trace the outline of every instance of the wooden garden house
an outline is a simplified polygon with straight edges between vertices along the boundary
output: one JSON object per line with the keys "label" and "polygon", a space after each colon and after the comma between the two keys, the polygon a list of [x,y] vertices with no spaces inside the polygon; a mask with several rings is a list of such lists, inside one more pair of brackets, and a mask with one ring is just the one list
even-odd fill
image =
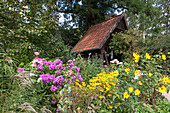
{"label": "wooden garden house", "polygon": [[112,50],[109,50],[109,46],[108,44],[110,40],[112,37],[112,33],[118,33],[123,31],[128,30],[128,25],[125,17],[125,13],[121,13],[123,14],[114,17],[110,19],[100,23],[91,26],[82,38],[75,46],[72,51],[72,53],[74,52],[79,53],[80,51],[82,55],[85,59],[86,58],[89,56],[89,52],[92,55],[96,54],[96,53],[101,56],[99,57],[108,64],[106,65],[109,65],[109,61],[113,59],[110,58],[109,52]]}

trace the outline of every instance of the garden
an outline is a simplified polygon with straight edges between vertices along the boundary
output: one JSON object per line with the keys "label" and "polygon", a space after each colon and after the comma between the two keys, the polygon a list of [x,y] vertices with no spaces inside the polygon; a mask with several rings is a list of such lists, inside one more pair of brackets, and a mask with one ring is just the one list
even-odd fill
{"label": "garden", "polygon": [[[145,2],[136,0],[132,1],[131,0],[115,2],[111,0],[107,3],[102,1],[101,2],[95,1],[63,1],[58,0],[57,2],[51,1],[26,1],[1,1],[0,6],[0,46],[1,44],[0,53],[0,112],[5,113],[158,113],[166,113],[170,112],[170,101],[162,93],[170,93],[170,50],[170,39],[167,25],[166,7],[164,11],[159,10],[167,6],[166,0],[159,1]],[[121,9],[127,14],[130,29],[127,31],[113,34],[108,47],[114,51],[113,59],[107,66],[98,54],[94,55],[90,53],[86,59],[82,57],[82,53],[73,53],[71,52],[74,47],[91,25],[104,21],[102,12],[112,12],[112,10],[104,7],[110,7],[110,4],[115,4],[125,9]],[[60,16],[61,12],[65,14],[63,18],[66,20],[60,24]],[[120,61],[114,57],[121,54]],[[114,11],[120,7],[114,6]],[[68,16],[73,17],[70,21]],[[154,2],[157,6],[153,6]],[[94,21],[93,15],[96,17]],[[142,17],[137,19],[138,16]],[[149,16],[153,14],[153,17]],[[164,24],[166,26],[160,26]],[[137,14],[134,9],[138,12]]]}

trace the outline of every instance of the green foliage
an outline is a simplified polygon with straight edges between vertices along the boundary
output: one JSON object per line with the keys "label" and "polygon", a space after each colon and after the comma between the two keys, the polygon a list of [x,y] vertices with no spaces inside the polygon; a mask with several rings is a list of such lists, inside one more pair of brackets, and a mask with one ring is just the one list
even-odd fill
{"label": "green foliage", "polygon": [[162,49],[162,52],[167,53],[168,53],[168,52],[170,48],[169,46],[170,42],[170,38],[169,34],[162,34],[160,35],[159,35],[151,37],[146,37],[145,40],[139,40],[138,45],[143,51],[142,52],[142,53],[146,53],[147,52],[151,54],[159,54],[157,53],[161,50],[159,49]]}
{"label": "green foliage", "polygon": [[168,33],[168,16],[167,18],[168,10],[168,0],[151,0],[147,1],[143,0],[124,0],[120,2],[117,3],[126,7],[126,12],[129,24],[129,27],[133,29],[137,29],[136,28],[143,31],[147,37],[150,33],[155,34],[159,34],[163,31],[166,33]]}
{"label": "green foliage", "polygon": [[[72,113],[75,112],[85,112],[90,111],[88,112],[97,111],[95,110],[100,109],[101,102],[99,99],[96,103],[97,97],[96,92],[92,90],[88,90],[90,89],[84,87],[80,89],[79,87],[72,85],[71,87],[70,85],[66,87],[61,94],[58,95],[59,101],[59,102],[57,106],[58,106],[58,110],[60,111]],[[70,88],[72,90],[67,90]]]}
{"label": "green foliage", "polygon": [[97,56],[97,55],[92,59],[91,60],[90,55],[86,61],[84,58],[82,58],[80,54],[79,54],[75,60],[75,63],[74,64],[78,67],[80,67],[80,73],[82,77],[85,82],[88,82],[90,78],[91,78],[102,71],[102,65],[101,61]]}
{"label": "green foliage", "polygon": [[114,55],[122,54],[121,59],[127,61],[131,59],[132,57],[133,52],[137,52],[143,54],[147,53],[145,52],[152,54],[157,54],[160,52],[160,48],[163,53],[168,53],[169,49],[170,49],[168,45],[170,44],[170,38],[169,34],[162,34],[150,37],[146,36],[148,37],[143,38],[143,34],[142,31],[138,30],[134,30],[130,29],[131,30],[126,31],[123,33],[112,34],[112,36],[111,40],[109,44],[109,48],[114,51]]}
{"label": "green foliage", "polygon": [[140,40],[143,40],[141,36],[140,38],[140,32],[137,30],[131,30],[130,28],[130,30],[123,32],[125,33],[120,33],[112,34],[112,36],[111,40],[109,44],[109,48],[112,50],[113,50],[114,53],[113,53],[115,56],[119,54],[122,54],[121,59],[124,60],[130,60],[132,57],[133,52],[141,52],[142,50],[143,49],[139,48],[139,42],[143,42]]}
{"label": "green foliage", "polygon": [[19,60],[21,62],[27,63],[31,61],[33,58],[33,52],[37,51],[40,52],[43,57],[54,57],[59,56],[57,57],[65,56],[69,54],[69,50],[68,49],[63,43],[61,38],[60,37],[60,33],[58,30],[58,15],[52,13],[53,8],[51,6],[51,2],[43,2],[45,1],[39,2],[33,1],[29,2],[25,1],[1,1],[2,3],[0,6],[1,7],[0,12],[0,24],[1,26],[0,31],[1,39],[0,37],[1,46],[8,55]]}

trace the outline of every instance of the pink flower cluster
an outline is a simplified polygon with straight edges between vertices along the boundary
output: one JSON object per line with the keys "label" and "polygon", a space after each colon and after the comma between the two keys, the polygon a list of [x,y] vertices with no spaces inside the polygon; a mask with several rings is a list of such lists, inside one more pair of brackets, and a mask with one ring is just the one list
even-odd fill
{"label": "pink flower cluster", "polygon": [[[61,59],[56,59],[53,63],[52,61],[48,61],[44,58],[35,58],[32,62],[31,67],[33,67],[37,68],[37,71],[42,71],[39,73],[44,73],[40,75],[38,79],[39,82],[42,81],[47,85],[51,85],[50,91],[54,92],[61,86],[65,83],[69,83],[70,84],[76,80],[77,79],[80,81],[78,82],[83,82],[83,78],[81,76],[79,72],[80,70],[81,69],[76,66],[75,67],[72,60],[68,60],[64,68],[63,65],[63,61],[62,63]],[[20,66],[17,71],[20,72],[24,71],[24,68],[20,68]],[[67,76],[65,73],[65,72],[69,72]],[[48,73],[43,72],[46,71],[47,71],[48,69]]]}
{"label": "pink flower cluster", "polygon": [[19,67],[17,70],[18,73],[25,72],[24,68]]}

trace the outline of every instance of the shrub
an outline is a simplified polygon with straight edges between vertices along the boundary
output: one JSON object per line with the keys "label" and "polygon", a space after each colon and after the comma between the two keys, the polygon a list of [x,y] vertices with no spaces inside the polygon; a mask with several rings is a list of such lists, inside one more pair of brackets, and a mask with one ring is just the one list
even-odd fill
{"label": "shrub", "polygon": [[101,59],[98,58],[97,55],[92,59],[91,60],[90,55],[87,60],[83,59],[80,54],[79,54],[77,58],[75,59],[74,64],[78,67],[80,67],[80,73],[82,76],[85,82],[88,82],[91,78],[99,73],[101,73],[102,69],[102,66]]}

